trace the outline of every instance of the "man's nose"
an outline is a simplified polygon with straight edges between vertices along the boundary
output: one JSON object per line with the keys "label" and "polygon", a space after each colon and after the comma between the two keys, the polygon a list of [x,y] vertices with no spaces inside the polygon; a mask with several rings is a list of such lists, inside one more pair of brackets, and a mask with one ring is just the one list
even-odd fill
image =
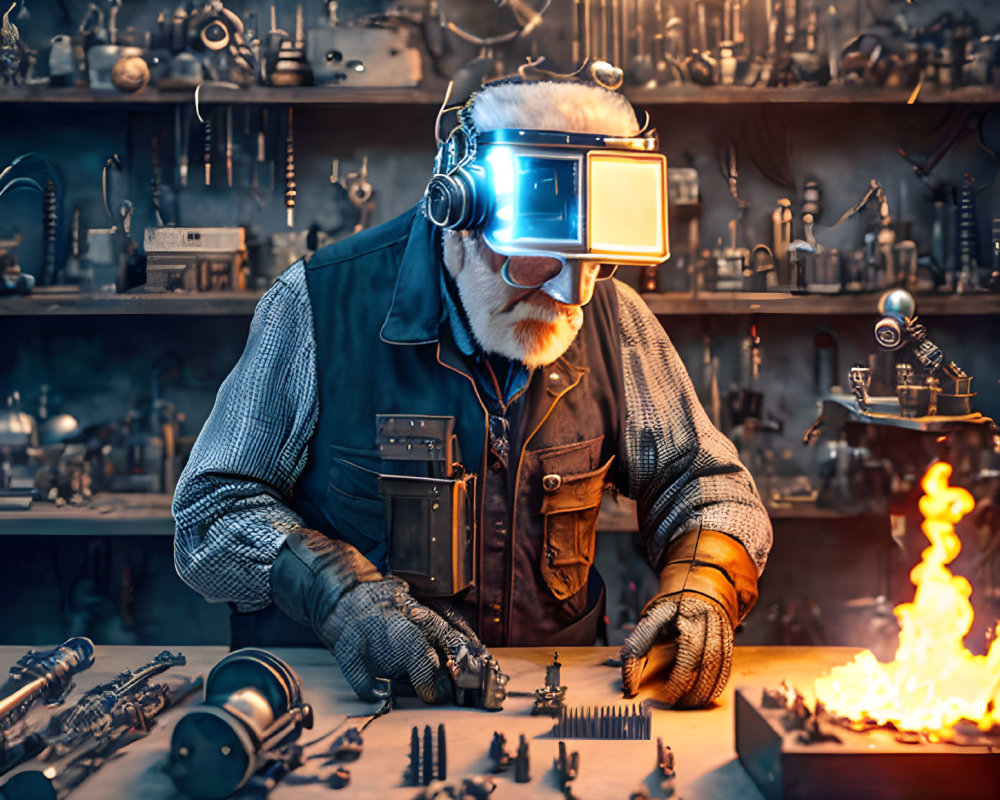
{"label": "man's nose", "polygon": [[533,256],[511,256],[508,263],[508,275],[513,282],[521,286],[528,287],[538,286],[557,276],[562,268],[562,262],[556,258]]}

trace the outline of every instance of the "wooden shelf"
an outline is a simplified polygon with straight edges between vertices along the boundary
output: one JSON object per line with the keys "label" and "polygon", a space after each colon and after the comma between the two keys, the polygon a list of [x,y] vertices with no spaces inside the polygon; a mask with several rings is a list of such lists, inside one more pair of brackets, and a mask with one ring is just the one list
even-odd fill
{"label": "wooden shelf", "polygon": [[[124,493],[120,494],[101,493],[96,495],[85,507],[62,506],[58,507],[51,503],[35,501],[28,510],[0,511],[0,536],[35,536],[58,535],[95,536],[174,536],[175,527],[170,508],[172,496],[167,494]],[[623,497],[615,500],[605,496],[598,523],[598,530],[605,532],[635,532],[637,528],[635,502]],[[771,519],[845,519],[849,516],[827,509],[818,509],[810,504],[796,504],[790,507],[768,509]]]}
{"label": "wooden shelf", "polygon": [[[262,291],[179,293],[84,294],[44,287],[30,295],[0,297],[0,316],[91,315],[186,315],[194,316],[252,315]],[[794,295],[778,292],[768,293],[717,292],[713,293],[668,292],[644,294],[643,298],[654,313],[663,316],[692,315],[816,315],[871,316],[877,314],[877,302],[882,292],[856,295]],[[916,302],[918,316],[968,316],[1000,314],[1000,293],[976,293],[960,295],[917,295]]]}
{"label": "wooden shelf", "polygon": [[[648,306],[655,314],[664,316],[713,314],[718,315],[791,314],[860,315],[869,316],[877,314],[877,302],[883,291],[874,293],[834,295],[818,294],[796,295],[781,293],[706,292],[696,294],[689,292],[652,293],[642,295]],[[960,316],[1000,314],[1000,293],[983,293],[969,294],[916,295],[917,316],[936,316],[951,315]]]}
{"label": "wooden shelf", "polygon": [[[685,85],[648,88],[626,88],[625,93],[636,104],[646,106],[685,104],[870,104],[906,105],[910,95],[909,89],[881,89],[876,87],[818,86],[775,88],[732,86],[703,86]],[[254,86],[237,89],[206,83],[201,90],[199,101],[209,103],[246,104],[328,104],[332,105],[375,104],[439,105],[444,97],[444,88],[358,88],[331,86],[289,87]],[[38,86],[0,88],[0,103],[136,105],[184,103],[193,101],[194,89],[149,89],[132,94],[106,90]],[[1000,90],[993,87],[971,86],[949,91],[925,89],[918,95],[917,104],[992,104],[1000,102]]]}
{"label": "wooden shelf", "polygon": [[[685,85],[626,89],[626,96],[639,106],[699,103],[704,104],[739,104],[768,103],[801,104],[870,104],[907,105],[912,89],[887,89],[863,86],[808,86],[763,88],[736,86],[703,86]],[[949,91],[923,89],[919,94],[915,104],[967,103],[990,104],[1000,102],[1000,89],[984,86],[971,86]]]}
{"label": "wooden shelf", "polygon": [[258,291],[245,291],[178,293],[87,294],[52,290],[43,288],[28,296],[10,296],[0,298],[0,316],[91,315],[189,315],[196,316],[251,315],[262,293]]}
{"label": "wooden shelf", "polygon": [[67,506],[59,507],[52,503],[35,501],[28,510],[0,511],[0,535],[35,536],[58,535],[93,536],[173,536],[174,524],[170,510],[172,495],[135,493],[103,494],[94,495],[86,507]]}
{"label": "wooden shelf", "polygon": [[[245,104],[329,104],[333,105],[380,104],[440,105],[444,97],[444,89],[436,90],[412,88],[283,87],[254,86],[237,89],[206,83],[199,93],[199,103],[240,105]],[[131,94],[108,90],[97,91],[88,89],[30,86],[0,88],[0,103],[135,105],[190,103],[194,98],[194,89],[146,90]]]}

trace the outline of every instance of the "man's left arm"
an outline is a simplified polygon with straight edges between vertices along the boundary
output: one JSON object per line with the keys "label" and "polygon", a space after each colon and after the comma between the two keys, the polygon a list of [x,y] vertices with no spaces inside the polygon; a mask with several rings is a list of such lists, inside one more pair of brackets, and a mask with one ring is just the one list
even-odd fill
{"label": "man's left arm", "polygon": [[712,425],[695,393],[688,374],[662,326],[634,291],[618,282],[621,345],[626,406],[623,451],[629,495],[637,501],[639,525],[651,563],[660,576],[660,589],[623,647],[623,686],[627,694],[634,694],[650,647],[672,641],[677,643],[677,655],[664,687],[661,698],[676,706],[702,706],[717,697],[728,681],[733,630],[756,602],[756,581],[763,569],[772,542],[771,524],[749,473],[740,461],[734,445]]}

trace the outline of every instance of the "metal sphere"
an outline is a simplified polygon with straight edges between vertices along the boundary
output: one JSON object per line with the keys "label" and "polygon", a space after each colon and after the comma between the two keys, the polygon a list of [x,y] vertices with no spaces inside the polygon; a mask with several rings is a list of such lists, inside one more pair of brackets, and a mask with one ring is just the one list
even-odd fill
{"label": "metal sphere", "polygon": [[915,301],[912,295],[904,289],[897,288],[887,292],[880,297],[878,304],[878,311],[882,314],[898,314],[906,318],[913,318],[915,311]]}

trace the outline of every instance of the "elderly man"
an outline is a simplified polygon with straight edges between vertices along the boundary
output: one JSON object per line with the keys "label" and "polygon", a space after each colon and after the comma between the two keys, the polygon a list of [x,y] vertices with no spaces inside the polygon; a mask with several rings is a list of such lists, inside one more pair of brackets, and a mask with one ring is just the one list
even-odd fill
{"label": "elderly man", "polygon": [[304,633],[328,646],[359,696],[373,699],[377,679],[404,679],[428,702],[452,698],[459,673],[477,670],[489,656],[485,646],[593,643],[603,611],[603,584],[593,567],[596,522],[603,490],[617,490],[638,501],[639,524],[661,586],[623,647],[623,690],[634,693],[650,648],[675,641],[676,655],[660,696],[676,706],[701,706],[718,696],[728,679],[734,628],[750,609],[770,545],[771,528],[751,479],[730,442],[711,425],[663,328],[630,287],[607,278],[617,264],[656,264],[666,256],[666,163],[625,97],[594,80],[538,81],[515,78],[487,84],[459,111],[457,125],[439,145],[434,176],[420,204],[394,220],[336,243],[291,266],[259,303],[244,354],[224,385],[177,488],[175,559],[180,576],[208,599],[233,605],[233,644],[295,644]]}

